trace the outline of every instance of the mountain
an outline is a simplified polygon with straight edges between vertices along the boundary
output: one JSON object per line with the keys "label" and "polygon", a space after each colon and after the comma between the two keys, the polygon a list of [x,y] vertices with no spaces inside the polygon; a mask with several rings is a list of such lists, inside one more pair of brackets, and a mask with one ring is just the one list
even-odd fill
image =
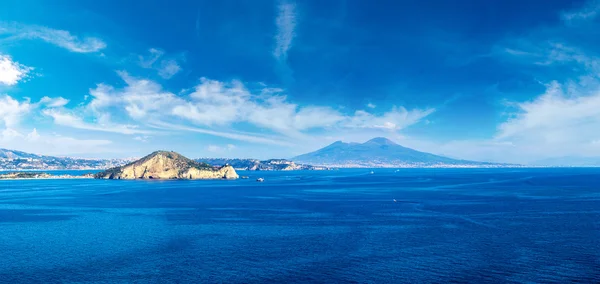
{"label": "mountain", "polygon": [[19,151],[6,149],[1,149],[0,147],[0,159],[20,159],[35,158],[39,158],[43,156]]}
{"label": "mountain", "polygon": [[203,158],[195,160],[198,162],[205,163],[215,166],[229,165],[238,170],[265,171],[275,171],[298,170],[326,170],[326,167],[321,167],[301,164],[297,164],[291,161],[283,159],[273,159],[261,161],[254,159],[235,159],[213,158]]}
{"label": "mountain", "polygon": [[200,163],[187,158],[175,152],[170,151],[156,151],[138,160],[123,166],[112,168],[100,173],[96,174],[94,178],[103,179],[235,179],[239,177],[232,166],[217,167],[213,167],[205,163]]}
{"label": "mountain", "polygon": [[126,159],[88,159],[64,157],[47,156],[28,153],[14,150],[4,149],[0,149],[0,170],[65,170],[88,169],[104,169],[125,164],[131,160]]}
{"label": "mountain", "polygon": [[339,141],[316,151],[298,156],[290,159],[298,163],[305,163],[315,165],[338,167],[456,167],[501,166],[501,164],[497,164],[453,159],[416,150],[401,146],[385,138],[379,137],[370,140],[364,143],[346,143]]}

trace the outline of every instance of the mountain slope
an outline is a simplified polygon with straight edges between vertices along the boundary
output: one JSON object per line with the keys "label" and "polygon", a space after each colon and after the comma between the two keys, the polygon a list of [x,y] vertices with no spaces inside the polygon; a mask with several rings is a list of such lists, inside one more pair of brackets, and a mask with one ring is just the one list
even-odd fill
{"label": "mountain slope", "polygon": [[34,154],[19,151],[0,148],[0,159],[18,159],[37,158],[41,158],[42,156]]}
{"label": "mountain slope", "polygon": [[419,166],[475,166],[494,165],[489,163],[460,160],[453,159],[424,152],[417,151],[397,144],[385,138],[378,137],[361,144],[359,143],[346,143],[339,141],[333,143],[319,150],[292,158],[293,161],[300,163],[306,163],[316,165],[344,167],[386,167]]}
{"label": "mountain slope", "polygon": [[128,162],[130,160],[124,159],[87,159],[64,157],[47,156],[28,153],[20,151],[5,149],[0,149],[0,169],[7,170],[60,170],[83,169],[105,169],[111,167],[122,165]]}
{"label": "mountain slope", "polygon": [[112,168],[100,173],[96,174],[94,178],[103,179],[235,179],[239,177],[231,166],[224,166],[219,168],[215,168],[207,164],[194,161],[183,156],[175,152],[161,151],[156,151],[138,160],[123,166]]}

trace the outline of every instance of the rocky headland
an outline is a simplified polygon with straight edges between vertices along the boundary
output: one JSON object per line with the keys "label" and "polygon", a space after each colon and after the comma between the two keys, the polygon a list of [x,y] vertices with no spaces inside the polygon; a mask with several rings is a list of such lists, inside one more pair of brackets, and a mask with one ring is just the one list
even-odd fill
{"label": "rocky headland", "polygon": [[94,177],[98,179],[194,179],[236,179],[239,177],[234,168],[228,165],[218,167],[214,167],[205,163],[200,163],[187,158],[180,154],[170,151],[156,151],[147,156],[123,166],[115,167],[96,174]]}

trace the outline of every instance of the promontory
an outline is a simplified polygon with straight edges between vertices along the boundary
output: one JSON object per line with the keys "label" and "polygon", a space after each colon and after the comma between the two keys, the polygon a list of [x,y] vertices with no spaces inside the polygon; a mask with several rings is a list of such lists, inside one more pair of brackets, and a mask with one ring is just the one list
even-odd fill
{"label": "promontory", "polygon": [[237,179],[238,175],[233,167],[226,165],[219,167],[214,167],[204,163],[200,163],[187,158],[178,153],[170,151],[156,151],[138,160],[122,166],[111,168],[105,171],[97,173],[94,177],[98,179]]}

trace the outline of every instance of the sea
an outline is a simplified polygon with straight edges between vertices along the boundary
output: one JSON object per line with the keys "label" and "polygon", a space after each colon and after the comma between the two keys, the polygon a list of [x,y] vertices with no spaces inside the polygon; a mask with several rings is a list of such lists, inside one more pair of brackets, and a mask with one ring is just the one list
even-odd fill
{"label": "sea", "polygon": [[240,172],[249,179],[204,181],[112,180],[0,180],[0,283],[600,283],[600,168],[509,169],[350,169],[323,171]]}

